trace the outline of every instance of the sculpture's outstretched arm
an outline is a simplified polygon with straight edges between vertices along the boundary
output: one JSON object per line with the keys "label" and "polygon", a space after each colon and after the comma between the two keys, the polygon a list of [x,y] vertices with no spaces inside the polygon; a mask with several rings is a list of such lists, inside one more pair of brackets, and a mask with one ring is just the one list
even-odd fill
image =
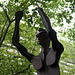
{"label": "sculpture's outstretched arm", "polygon": [[16,46],[20,53],[24,56],[31,62],[32,57],[33,55],[29,53],[28,52],[26,48],[19,43],[19,24],[21,19],[23,15],[23,11],[18,11],[15,15],[15,27],[13,36],[12,41],[13,45]]}
{"label": "sculpture's outstretched arm", "polygon": [[58,41],[57,37],[56,32],[51,26],[50,20],[49,19],[43,10],[43,9],[38,6],[38,11],[42,19],[43,24],[46,29],[48,33],[48,35],[50,39],[52,42],[52,44],[53,50],[57,52],[57,57],[56,55],[57,61],[59,61],[61,53],[63,52],[64,48],[62,44]]}

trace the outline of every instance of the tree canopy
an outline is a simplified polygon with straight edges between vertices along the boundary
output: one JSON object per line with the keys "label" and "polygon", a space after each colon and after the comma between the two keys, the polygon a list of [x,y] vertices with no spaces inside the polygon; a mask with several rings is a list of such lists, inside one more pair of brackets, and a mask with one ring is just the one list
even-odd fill
{"label": "tree canopy", "polygon": [[[21,69],[24,73],[24,74],[31,75],[33,75],[34,71],[32,65],[31,65],[29,70],[26,70],[28,66],[28,64],[31,64],[23,57],[22,57],[15,47],[12,44],[12,37],[14,29],[15,23],[15,13],[18,11],[24,11],[23,13],[23,17],[20,23],[20,43],[26,47],[30,53],[35,54],[33,55],[37,55],[40,51],[40,46],[38,45],[37,44],[36,34],[39,27],[44,28],[41,18],[38,13],[38,8],[36,4],[36,3],[39,4],[40,7],[43,8],[43,9],[47,15],[50,19],[52,27],[57,31],[58,35],[58,37],[62,43],[63,43],[66,48],[65,49],[65,50],[69,50],[70,53],[70,49],[67,49],[69,48],[67,47],[72,45],[71,53],[72,52],[74,54],[73,52],[75,49],[73,45],[74,45],[75,39],[75,16],[74,18],[75,14],[75,0],[3,0],[5,1],[0,1],[0,59],[1,63],[0,64],[1,68],[0,73],[3,74],[9,74],[11,75],[20,71],[21,73]],[[67,53],[69,52],[64,52],[61,58],[62,60],[67,61],[67,59],[63,59],[67,57],[68,58],[69,58],[68,55],[71,56]],[[70,39],[69,45],[66,47],[65,45],[69,43],[68,42],[66,39],[67,42],[65,42],[63,38],[68,38],[69,41]],[[71,57],[70,62],[75,62],[74,60],[71,60],[75,58]],[[75,68],[72,67],[74,70],[71,71],[75,74],[75,71],[74,73]],[[62,67],[62,69],[61,74],[63,71],[64,67]],[[70,44],[71,41],[74,44]],[[3,65],[1,67],[1,64],[5,64]],[[4,72],[6,73],[3,73]]]}

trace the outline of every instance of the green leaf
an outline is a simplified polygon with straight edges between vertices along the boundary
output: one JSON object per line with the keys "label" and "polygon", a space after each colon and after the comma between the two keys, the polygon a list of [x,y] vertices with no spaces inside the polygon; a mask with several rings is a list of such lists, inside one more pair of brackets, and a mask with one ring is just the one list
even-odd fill
{"label": "green leaf", "polygon": [[70,16],[70,20],[72,20],[72,18],[74,17]]}
{"label": "green leaf", "polygon": [[67,19],[66,21],[68,24],[71,23],[70,19]]}
{"label": "green leaf", "polygon": [[19,1],[17,0],[15,0],[15,3]]}

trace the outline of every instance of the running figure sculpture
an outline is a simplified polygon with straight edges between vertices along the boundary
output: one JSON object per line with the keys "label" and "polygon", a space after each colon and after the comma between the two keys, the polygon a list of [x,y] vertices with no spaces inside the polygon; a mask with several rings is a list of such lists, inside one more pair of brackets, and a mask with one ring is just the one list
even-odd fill
{"label": "running figure sculpture", "polygon": [[[39,13],[42,19],[42,21],[46,29],[46,30],[41,28],[40,27],[38,31],[40,32],[35,36],[38,38],[38,44],[41,45],[41,53],[37,56],[33,55],[29,53],[28,52],[26,48],[27,47],[22,46],[19,42],[19,24],[21,19],[23,15],[23,11],[18,11],[15,15],[15,27],[13,36],[12,41],[13,45],[16,46],[20,53],[25,57],[26,57],[29,62],[31,62],[35,70],[37,70],[37,74],[40,75],[60,75],[59,60],[61,55],[64,50],[64,48],[62,44],[58,41],[56,33],[54,29],[52,29],[49,19],[44,12],[42,8],[39,8]],[[48,47],[50,46],[50,41],[52,41],[52,48]]]}

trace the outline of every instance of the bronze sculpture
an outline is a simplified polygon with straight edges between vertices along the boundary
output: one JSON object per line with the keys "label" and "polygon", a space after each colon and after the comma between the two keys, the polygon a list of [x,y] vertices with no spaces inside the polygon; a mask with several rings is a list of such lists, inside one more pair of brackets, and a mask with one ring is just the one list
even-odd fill
{"label": "bronze sculpture", "polygon": [[[17,48],[23,56],[25,56],[28,60],[28,61],[32,63],[35,70],[37,70],[37,74],[40,75],[60,75],[59,60],[62,53],[64,49],[62,44],[58,41],[56,33],[54,29],[52,29],[49,19],[44,12],[42,8],[39,8],[39,13],[42,19],[42,21],[46,29],[46,30],[41,28],[40,27],[38,31],[40,32],[35,36],[38,38],[38,44],[41,45],[41,53],[37,56],[31,55],[33,54],[28,53],[27,49],[19,43],[19,23],[23,15],[23,11],[18,11],[15,15],[15,28],[12,40],[13,45],[17,47]],[[49,48],[50,45],[50,41],[52,41],[52,48]]]}

